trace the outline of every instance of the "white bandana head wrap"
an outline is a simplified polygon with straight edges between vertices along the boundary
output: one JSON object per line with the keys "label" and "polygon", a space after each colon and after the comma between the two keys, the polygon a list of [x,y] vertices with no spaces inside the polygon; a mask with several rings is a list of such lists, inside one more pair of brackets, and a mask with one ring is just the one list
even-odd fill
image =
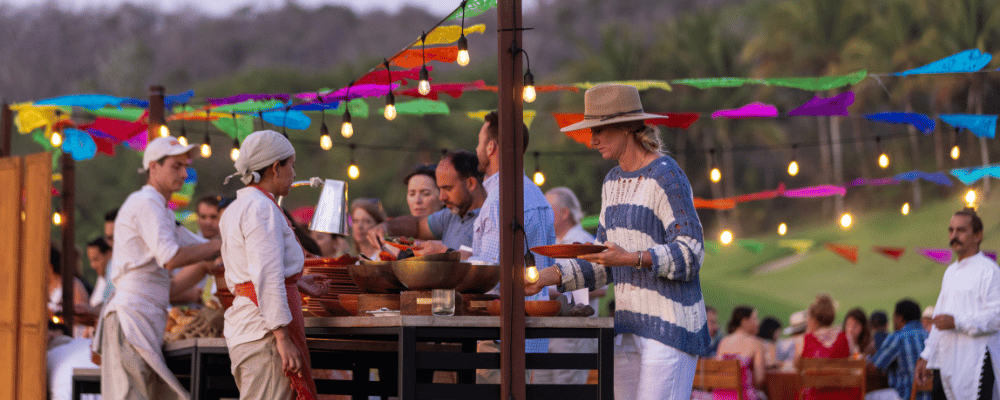
{"label": "white bandana head wrap", "polygon": [[242,143],[239,156],[234,164],[237,172],[225,179],[224,186],[233,176],[239,176],[243,183],[249,185],[260,181],[261,177],[256,171],[269,166],[278,161],[283,160],[295,155],[295,151],[288,139],[278,132],[271,130],[265,130],[252,133]]}

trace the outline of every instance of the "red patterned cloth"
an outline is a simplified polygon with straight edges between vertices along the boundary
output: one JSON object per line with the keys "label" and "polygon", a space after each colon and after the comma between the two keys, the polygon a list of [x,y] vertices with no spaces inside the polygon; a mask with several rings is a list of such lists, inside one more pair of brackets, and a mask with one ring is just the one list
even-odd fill
{"label": "red patterned cloth", "polygon": [[[835,340],[830,347],[825,347],[822,343],[814,334],[810,333],[804,336],[804,341],[802,358],[845,358],[851,355],[848,340],[845,333],[841,331],[837,335]],[[864,398],[858,389],[827,389],[803,388],[803,398],[807,400],[832,400],[855,399]]]}

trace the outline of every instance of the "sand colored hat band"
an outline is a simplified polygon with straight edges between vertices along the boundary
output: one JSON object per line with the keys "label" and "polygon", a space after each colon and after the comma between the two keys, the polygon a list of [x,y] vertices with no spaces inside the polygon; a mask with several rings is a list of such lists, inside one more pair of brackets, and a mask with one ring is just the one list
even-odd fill
{"label": "sand colored hat band", "polygon": [[580,122],[564,127],[560,131],[565,132],[630,121],[667,118],[667,116],[645,113],[643,109],[638,91],[634,86],[617,84],[599,84],[585,91],[585,103],[584,120]]}

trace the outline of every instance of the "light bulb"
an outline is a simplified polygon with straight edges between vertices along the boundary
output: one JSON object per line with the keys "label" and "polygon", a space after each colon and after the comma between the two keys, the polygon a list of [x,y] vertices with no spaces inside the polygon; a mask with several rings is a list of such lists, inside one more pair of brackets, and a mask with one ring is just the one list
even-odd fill
{"label": "light bulb", "polygon": [[953,160],[957,160],[960,156],[960,149],[958,145],[954,145],[951,150],[950,155]]}
{"label": "light bulb", "polygon": [[350,138],[353,134],[354,133],[352,123],[349,121],[344,121],[341,128],[341,133],[344,138]]}
{"label": "light bulb", "polygon": [[540,171],[536,171],[534,174],[533,179],[534,183],[538,186],[542,186],[545,182],[545,178],[544,174]]}
{"label": "light bulb", "polygon": [[392,104],[386,104],[384,112],[384,116],[387,120],[391,121],[395,119],[397,115],[396,107]]}
{"label": "light bulb", "polygon": [[418,90],[419,94],[426,96],[430,93],[431,89],[429,81],[429,74],[425,64],[419,73],[419,77]]}
{"label": "light bulb", "polygon": [[904,215],[908,215],[910,211],[910,206],[908,202],[907,202],[902,205],[901,212]]}
{"label": "light bulb", "polygon": [[529,266],[525,268],[525,278],[528,283],[534,283],[538,281],[539,277],[539,272],[536,266]]}
{"label": "light bulb", "polygon": [[779,235],[784,236],[787,232],[787,227],[786,223],[780,223],[777,231]]}
{"label": "light bulb", "polygon": [[721,172],[718,167],[713,167],[710,172],[710,178],[713,183],[717,183],[720,182],[721,178]]}
{"label": "light bulb", "polygon": [[468,50],[468,41],[463,32],[458,41],[457,46],[459,50],[456,60],[457,64],[464,67],[468,65],[470,61]]}
{"label": "light bulb", "polygon": [[882,153],[879,157],[878,159],[878,163],[880,167],[884,169],[888,167],[889,165],[889,158],[886,153]]}
{"label": "light bulb", "polygon": [[353,179],[357,179],[360,175],[360,171],[357,165],[355,165],[352,161],[352,163],[348,168],[348,174],[349,178]]}
{"label": "light bulb", "polygon": [[178,141],[182,146],[186,146],[188,145],[188,141],[186,137],[186,136],[183,135],[178,137]]}
{"label": "light bulb", "polygon": [[239,148],[235,147],[231,149],[230,155],[231,159],[235,162],[238,159],[240,152]]}
{"label": "light bulb", "polygon": [[320,139],[320,145],[323,150],[329,150],[331,149],[333,144],[331,136],[328,134],[323,134]]}
{"label": "light bulb", "polygon": [[533,102],[536,98],[536,91],[533,85],[527,85],[529,86],[524,86],[523,91],[523,100],[528,103]]}
{"label": "light bulb", "polygon": [[60,147],[62,143],[63,142],[62,137],[59,131],[54,131],[51,137],[51,144],[55,147]]}
{"label": "light bulb", "polygon": [[797,162],[798,161],[793,160],[789,163],[788,168],[788,174],[791,176],[795,176],[798,174],[799,170],[799,166]]}
{"label": "light bulb", "polygon": [[201,156],[204,158],[208,158],[211,156],[212,152],[211,147],[209,143],[203,143],[200,147]]}
{"label": "light bulb", "polygon": [[968,206],[972,207],[976,203],[977,197],[975,190],[971,189],[966,193],[965,198],[965,200]]}
{"label": "light bulb", "polygon": [[159,132],[159,136],[162,137],[166,137],[170,136],[169,130],[167,126],[164,124],[165,125],[160,125]]}
{"label": "light bulb", "polygon": [[840,224],[844,229],[849,228],[852,224],[853,220],[851,215],[848,213],[844,213],[840,219]]}
{"label": "light bulb", "polygon": [[733,240],[733,233],[729,230],[724,230],[720,235],[720,240],[722,244],[726,245],[730,244]]}
{"label": "light bulb", "polygon": [[58,226],[62,224],[62,218],[60,213],[58,212],[54,212],[52,218],[53,224]]}

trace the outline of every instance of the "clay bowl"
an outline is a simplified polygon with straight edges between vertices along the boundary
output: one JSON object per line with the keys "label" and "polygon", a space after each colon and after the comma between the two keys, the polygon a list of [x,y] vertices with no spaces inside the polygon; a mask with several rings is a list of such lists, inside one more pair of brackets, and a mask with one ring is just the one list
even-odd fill
{"label": "clay bowl", "polygon": [[340,301],[340,303],[347,312],[351,315],[357,315],[358,309],[358,299],[359,295],[355,294],[341,294],[337,296]]}
{"label": "clay bowl", "polygon": [[412,261],[407,259],[391,262],[393,271],[396,277],[407,289],[412,290],[454,289],[461,284],[470,270],[471,264],[459,262]]}
{"label": "clay bowl", "polygon": [[342,304],[339,300],[325,299],[319,299],[318,301],[323,308],[325,310],[332,316],[347,316],[352,315]]}
{"label": "clay bowl", "polygon": [[397,293],[407,289],[396,276],[393,270],[393,262],[387,262],[362,260],[360,264],[347,266],[349,274],[359,288],[366,293]]}
{"label": "clay bowl", "polygon": [[463,282],[454,289],[459,293],[472,294],[482,294],[488,292],[498,284],[501,279],[501,271],[499,265],[476,264],[472,264]]}
{"label": "clay bowl", "polygon": [[462,252],[444,252],[446,253],[430,254],[422,256],[417,256],[405,259],[407,261],[446,261],[457,262],[461,261]]}
{"label": "clay bowl", "polygon": [[[525,301],[525,312],[527,316],[537,317],[552,316],[558,315],[561,309],[561,303],[558,301],[553,301],[549,300],[545,301]],[[489,303],[487,307],[487,311],[490,315],[497,316],[501,315],[501,305],[499,300],[494,300]]]}

